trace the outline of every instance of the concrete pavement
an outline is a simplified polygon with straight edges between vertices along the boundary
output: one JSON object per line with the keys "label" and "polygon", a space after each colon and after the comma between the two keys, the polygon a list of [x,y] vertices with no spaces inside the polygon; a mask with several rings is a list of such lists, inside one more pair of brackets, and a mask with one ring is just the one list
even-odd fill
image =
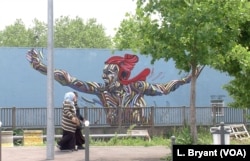
{"label": "concrete pavement", "polygon": [[[89,161],[163,161],[166,156],[171,153],[170,148],[163,146],[152,146],[148,147],[138,146],[91,146],[89,149]],[[50,158],[47,157],[47,146],[28,146],[30,147],[22,146],[16,146],[14,147],[3,147],[1,152],[2,156],[0,161],[43,161],[47,160],[64,161],[85,161],[85,150],[80,150],[71,152],[65,151],[61,151],[55,147],[54,152],[54,157]]]}

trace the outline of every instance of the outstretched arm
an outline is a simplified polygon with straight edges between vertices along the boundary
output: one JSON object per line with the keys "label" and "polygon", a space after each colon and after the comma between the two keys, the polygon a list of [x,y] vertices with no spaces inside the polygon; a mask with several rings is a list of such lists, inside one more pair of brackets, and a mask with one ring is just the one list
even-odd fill
{"label": "outstretched arm", "polygon": [[[139,87],[136,88],[138,88],[142,87],[141,89],[145,95],[155,96],[160,95],[165,95],[169,94],[169,93],[174,91],[182,85],[190,83],[191,79],[191,74],[186,77],[182,79],[178,80],[173,80],[169,82],[161,84],[151,84],[144,82],[140,82],[144,84],[145,85],[139,84],[134,84]],[[204,67],[198,67],[196,70],[195,76],[198,77],[203,68]]]}
{"label": "outstretched arm", "polygon": [[[81,81],[76,78],[71,76],[69,73],[64,70],[59,69],[55,69],[54,72],[54,79],[62,85],[64,86],[68,86],[78,91],[88,93],[97,94],[98,89],[97,91],[96,89],[100,87],[100,84],[92,82],[87,82]],[[41,73],[45,75],[47,75],[47,66],[41,62],[42,58],[42,57],[40,53],[33,49],[30,49],[26,55],[27,60],[29,61],[32,67],[33,68]]]}
{"label": "outstretched arm", "polygon": [[[47,75],[47,66],[43,63],[42,62],[42,58],[41,53],[40,53],[33,49],[30,49],[26,55],[27,60],[29,61],[32,67],[33,68],[41,73],[45,75]],[[73,78],[65,71],[61,70],[55,70],[54,73],[55,80],[59,82],[60,84],[65,85],[69,85]]]}
{"label": "outstretched arm", "polygon": [[30,63],[32,67],[33,68],[41,73],[45,75],[47,74],[47,66],[42,63],[41,61],[42,57],[41,54],[36,51],[37,50],[32,49],[31,50],[30,49],[26,55],[26,58]]}
{"label": "outstretched arm", "polygon": [[[165,84],[164,85],[164,86],[166,90],[164,93],[165,94],[167,94],[171,92],[176,90],[179,86],[190,83],[192,75],[191,74],[186,77],[180,80],[174,80],[169,82]],[[204,67],[197,67],[195,74],[196,79],[197,78]]]}

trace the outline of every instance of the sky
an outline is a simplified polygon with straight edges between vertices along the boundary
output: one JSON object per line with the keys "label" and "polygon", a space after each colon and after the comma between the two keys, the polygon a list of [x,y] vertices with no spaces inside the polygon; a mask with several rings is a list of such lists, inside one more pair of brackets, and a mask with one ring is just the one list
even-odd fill
{"label": "sky", "polygon": [[[70,18],[74,18],[78,16],[82,18],[85,21],[91,18],[96,18],[98,24],[102,24],[105,28],[105,32],[109,35],[114,36],[115,33],[114,28],[118,28],[121,22],[125,17],[126,12],[130,13],[134,13],[135,11],[136,4],[135,0],[53,0],[53,7],[54,19],[58,18],[61,16],[69,16]],[[0,30],[3,30],[5,27],[14,23],[16,19],[21,19],[25,23],[26,27],[31,27],[32,21],[36,18],[41,21],[47,23],[48,14],[48,0],[0,0]]]}

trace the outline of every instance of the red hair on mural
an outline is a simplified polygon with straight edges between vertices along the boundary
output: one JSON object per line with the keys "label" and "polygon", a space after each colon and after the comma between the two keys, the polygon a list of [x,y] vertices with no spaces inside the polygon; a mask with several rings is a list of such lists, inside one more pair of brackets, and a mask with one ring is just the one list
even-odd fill
{"label": "red hair on mural", "polygon": [[145,81],[147,76],[149,75],[150,71],[150,69],[148,68],[146,68],[137,75],[131,79],[129,79],[131,72],[135,65],[138,61],[139,59],[137,55],[127,54],[125,54],[124,57],[120,56],[114,56],[108,59],[105,63],[106,64],[114,64],[118,65],[119,69],[119,71],[118,76],[121,82],[121,83],[126,85],[132,83],[132,82],[141,81]]}

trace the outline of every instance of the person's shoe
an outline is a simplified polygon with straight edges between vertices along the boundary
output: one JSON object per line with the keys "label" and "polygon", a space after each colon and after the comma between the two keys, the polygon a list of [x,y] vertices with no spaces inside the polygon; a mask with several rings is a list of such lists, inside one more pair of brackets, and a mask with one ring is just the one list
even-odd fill
{"label": "person's shoe", "polygon": [[86,147],[80,146],[78,146],[78,150],[84,150],[85,148]]}

